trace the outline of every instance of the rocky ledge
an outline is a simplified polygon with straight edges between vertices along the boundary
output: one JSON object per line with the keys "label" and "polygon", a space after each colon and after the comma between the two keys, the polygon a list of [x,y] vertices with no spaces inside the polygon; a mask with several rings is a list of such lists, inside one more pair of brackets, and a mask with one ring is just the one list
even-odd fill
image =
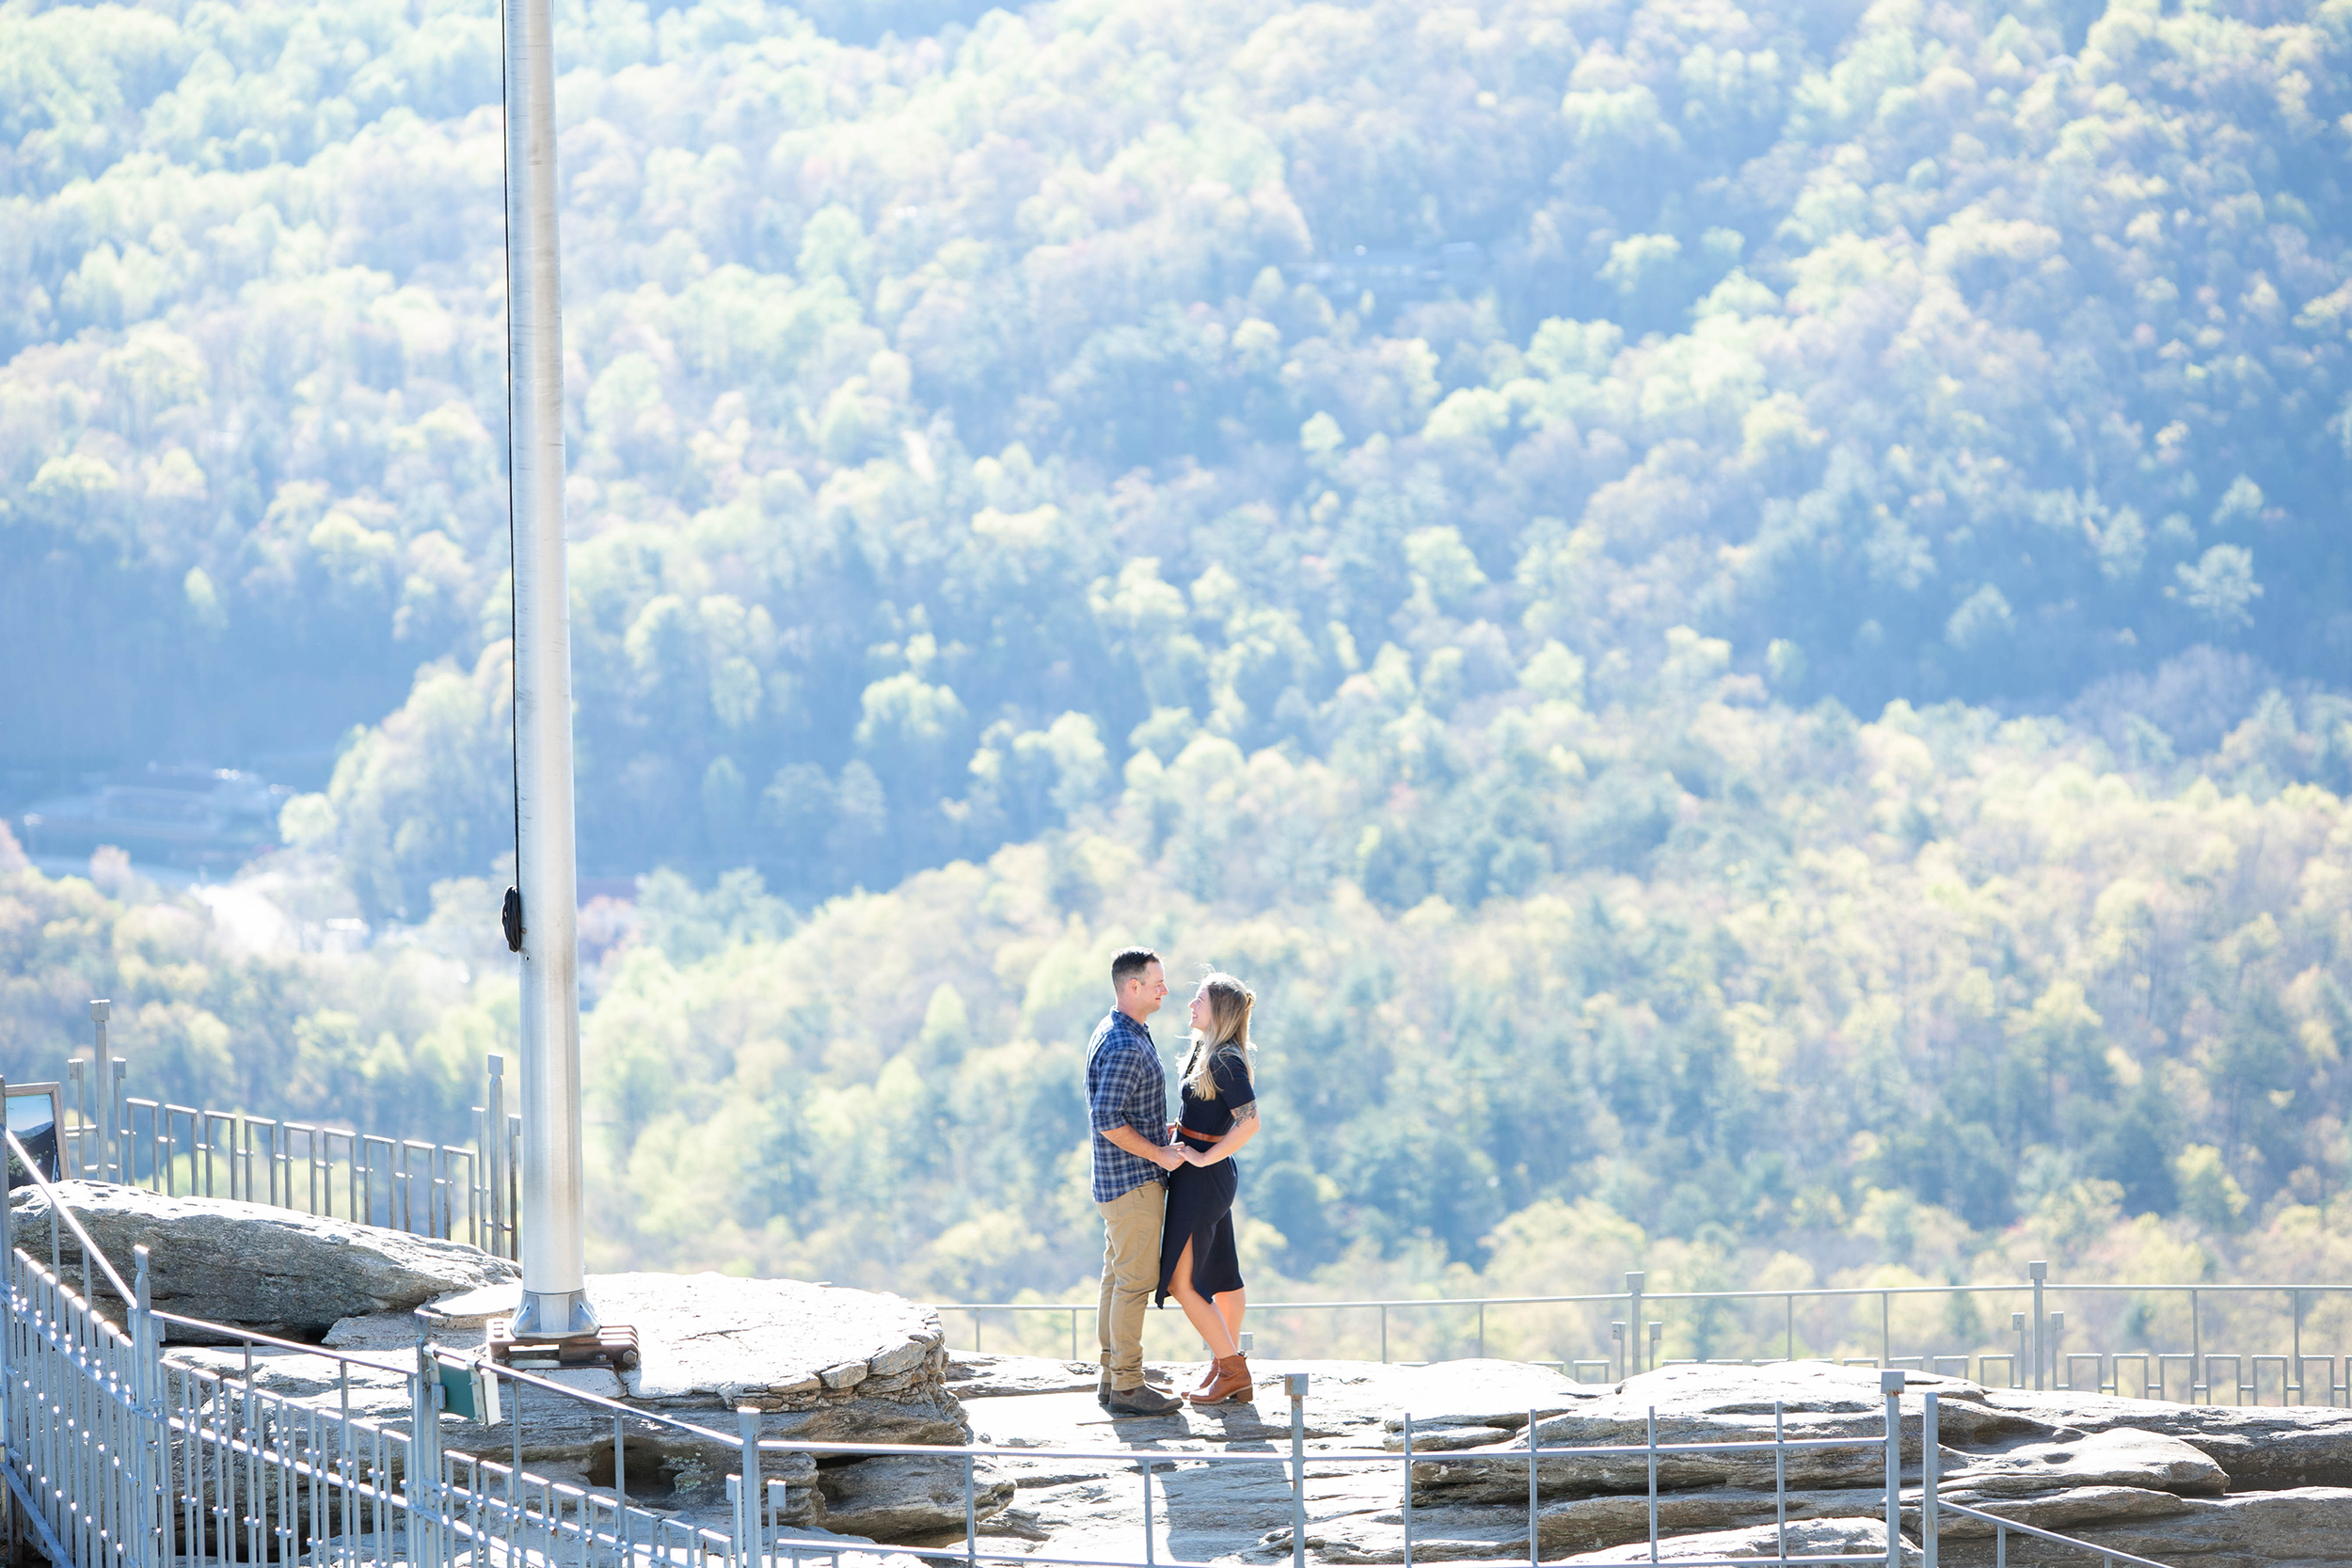
{"label": "rocky ledge", "polygon": [[[211,1198],[169,1196],[137,1188],[86,1181],[57,1183],[64,1205],[126,1282],[133,1283],[135,1248],[150,1248],[151,1302],[164,1311],[299,1339],[317,1340],[339,1320],[361,1312],[407,1311],[436,1297],[516,1280],[516,1266],[475,1247],[256,1204]],[[8,1196],[20,1244],[45,1258],[52,1227],[47,1196],[39,1189],[25,1186]],[[69,1276],[78,1278],[84,1259],[72,1229],[58,1227],[58,1253]],[[97,1295],[108,1296],[103,1274],[92,1271]]]}
{"label": "rocky ledge", "polygon": [[[605,1321],[638,1329],[639,1367],[555,1372],[551,1380],[710,1431],[708,1439],[626,1416],[617,1465],[612,1415],[542,1393],[525,1394],[495,1427],[445,1418],[444,1445],[609,1492],[625,1469],[630,1501],[698,1523],[723,1524],[740,1405],[755,1407],[763,1435],[806,1441],[933,1445],[977,1440],[1009,1451],[972,1465],[972,1512],[989,1554],[1143,1561],[1146,1508],[1159,1558],[1272,1565],[1293,1550],[1288,1466],[1202,1463],[1216,1452],[1286,1458],[1294,1427],[1279,1375],[1305,1370],[1307,1555],[1327,1565],[1402,1563],[1408,1495],[1416,1562],[1603,1562],[1648,1560],[1648,1465],[1642,1456],[1537,1454],[1530,1504],[1529,1432],[1546,1448],[1670,1442],[1842,1436],[1860,1446],[1791,1454],[1786,1471],[1789,1556],[1874,1551],[1883,1544],[1883,1407],[1877,1371],[1820,1364],[1661,1370],[1613,1386],[1578,1386],[1545,1369],[1488,1360],[1419,1368],[1259,1360],[1259,1402],[1115,1420],[1094,1404],[1092,1365],[1021,1357],[949,1356],[933,1313],[895,1296],[788,1281],[617,1274],[588,1281]],[[1911,1372],[1901,1394],[1904,1530],[1917,1539],[1924,1395],[1937,1392],[1943,1499],[2160,1561],[2211,1568],[2352,1564],[2352,1410],[2178,1405],[2058,1391],[2035,1395]],[[420,1332],[447,1350],[471,1350],[516,1299],[513,1266],[469,1248],[262,1208],[74,1184],[68,1198],[118,1267],[136,1243],[151,1247],[157,1301],[173,1311],[316,1339],[366,1358],[356,1365],[296,1350],[262,1352],[249,1373],[257,1389],[353,1410],[400,1431],[410,1415],[405,1379]],[[960,1458],[792,1456],[767,1471],[787,1483],[787,1521],[810,1547],[862,1560],[960,1538],[965,1526],[965,1465]],[[1659,1560],[1780,1556],[1770,1452],[1664,1456],[1659,1465]],[[1993,1525],[1947,1515],[1940,1555],[1956,1568],[1994,1563]],[[244,1382],[243,1351],[173,1343],[173,1360]],[[2006,1560],[2021,1568],[2079,1560],[2073,1550],[2010,1538]],[[47,1229],[37,1195],[17,1195],[18,1223]],[[1405,1413],[1414,1417],[1410,1478],[1403,1456]]]}
{"label": "rocky ledge", "polygon": [[[1414,1413],[1413,1553],[1416,1563],[1526,1561],[1530,1551],[1527,1433],[1532,1419],[1543,1446],[1642,1443],[1654,1409],[1661,1441],[1769,1440],[1777,1417],[1789,1436],[1854,1436],[1869,1446],[1791,1457],[1786,1499],[1791,1557],[1883,1549],[1883,1407],[1876,1370],[1804,1363],[1773,1368],[1670,1368],[1613,1386],[1571,1385],[1547,1370],[1489,1361],[1415,1369],[1337,1363],[1259,1363],[1260,1402],[1112,1423],[1091,1405],[1091,1368],[1053,1361],[959,1356],[949,1375],[981,1437],[1022,1449],[1129,1449],[1153,1467],[1157,1548],[1166,1556],[1273,1564],[1290,1554],[1288,1478],[1279,1466],[1225,1467],[1185,1463],[1196,1452],[1287,1449],[1290,1412],[1276,1382],[1282,1371],[1307,1370],[1307,1556],[1325,1564],[1391,1564],[1404,1561],[1403,1412]],[[1917,1561],[1923,1394],[1938,1391],[1943,1498],[2166,1562],[2233,1568],[2278,1563],[2352,1564],[2352,1488],[2326,1479],[2352,1473],[2352,1410],[2177,1406],[2061,1393],[2025,1394],[1909,1373],[1903,1398],[1905,1561]],[[1016,1496],[982,1534],[1017,1536],[1046,1556],[1141,1556],[1142,1492],[1136,1462],[1063,1461],[1040,1453],[1004,1461]],[[1766,1454],[1678,1457],[1661,1464],[1660,1560],[1777,1556],[1772,1463]],[[1561,1455],[1538,1460],[1535,1545],[1546,1563],[1647,1560],[1649,1516],[1645,1460]],[[1946,1514],[1940,1556],[1958,1568],[1994,1563],[1993,1526]],[[2011,1536],[2005,1550],[2017,1568],[2084,1561],[2081,1554]],[[2317,1477],[2324,1484],[2265,1485],[2277,1477]]]}

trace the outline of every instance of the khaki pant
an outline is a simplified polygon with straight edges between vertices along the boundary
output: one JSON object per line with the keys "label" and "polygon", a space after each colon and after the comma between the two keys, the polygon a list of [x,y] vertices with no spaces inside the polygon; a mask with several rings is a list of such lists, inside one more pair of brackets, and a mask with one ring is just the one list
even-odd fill
{"label": "khaki pant", "polygon": [[1141,1338],[1146,1310],[1158,1283],[1166,1190],[1164,1183],[1152,1180],[1108,1202],[1096,1204],[1106,1231],[1098,1309],[1101,1361],[1117,1390],[1130,1391],[1144,1384]]}

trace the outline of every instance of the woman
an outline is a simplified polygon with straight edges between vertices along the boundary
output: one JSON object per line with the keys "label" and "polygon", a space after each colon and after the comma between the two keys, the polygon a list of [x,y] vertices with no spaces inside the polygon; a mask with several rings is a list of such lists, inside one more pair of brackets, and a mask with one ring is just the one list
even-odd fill
{"label": "woman", "polygon": [[1253,1384],[1238,1338],[1246,1303],[1231,1213],[1239,1174],[1232,1157],[1259,1131],[1249,1025],[1255,995],[1232,975],[1213,972],[1203,981],[1190,1006],[1192,1044],[1181,1073],[1182,1120],[1169,1130],[1185,1161],[1169,1175],[1156,1306],[1173,1294],[1213,1358],[1200,1386],[1185,1397],[1199,1405],[1250,1399]]}

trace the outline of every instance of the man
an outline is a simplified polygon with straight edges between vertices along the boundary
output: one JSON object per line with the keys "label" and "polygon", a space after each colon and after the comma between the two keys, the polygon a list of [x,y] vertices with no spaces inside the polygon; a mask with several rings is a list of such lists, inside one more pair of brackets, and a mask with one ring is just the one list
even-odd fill
{"label": "man", "polygon": [[1182,1402],[1149,1386],[1143,1367],[1141,1341],[1145,1312],[1158,1278],[1165,1196],[1162,1175],[1183,1164],[1183,1154],[1168,1143],[1168,1109],[1164,1073],[1146,1022],[1168,992],[1157,954],[1133,946],[1115,955],[1111,968],[1115,1006],[1090,1037],[1087,1069],[1093,1198],[1104,1223],[1105,1242],[1097,1316],[1102,1370],[1096,1397],[1115,1416],[1162,1415],[1181,1408]]}

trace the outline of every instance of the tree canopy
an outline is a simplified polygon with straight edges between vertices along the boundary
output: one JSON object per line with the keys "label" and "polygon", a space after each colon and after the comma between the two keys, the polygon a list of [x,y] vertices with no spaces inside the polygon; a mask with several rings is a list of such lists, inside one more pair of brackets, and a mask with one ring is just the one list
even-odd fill
{"label": "tree canopy", "polygon": [[[2352,776],[2352,565],[2337,528],[2352,446],[2352,215],[2338,176],[2352,114],[2352,5],[1491,0],[1485,4],[850,6],[599,0],[558,8],[580,853],[590,877],[646,879],[612,948],[592,1033],[619,1084],[610,1174],[639,1196],[624,1251],[682,1263],[656,1215],[711,1183],[733,1196],[720,1260],[852,1277],[882,1258],[981,1290],[987,1257],[1073,1259],[1057,1126],[1097,958],[1137,932],[1266,976],[1296,1114],[1246,1195],[1290,1270],[1414,1247],[1485,1268],[1517,1214],[1592,1197],[1652,1236],[1758,1246],[1878,1225],[1897,1194],[1978,1245],[2052,1212],[2158,1216],[2213,1243],[2324,1200],[2342,1166],[2337,823]],[[335,745],[332,782],[288,817],[291,854],[382,930],[454,922],[510,839],[497,16],[485,0],[71,6],[0,2],[0,755],[21,771]],[[1036,1121],[1038,1147],[911,1151],[872,1209],[842,1130],[939,1116],[949,1094]],[[99,936],[23,961],[28,998],[115,962]],[[1442,1081],[1463,1116],[1422,1129],[1379,1108]],[[27,911],[87,895],[24,871]],[[473,1039],[500,1028],[489,1002],[452,997]],[[398,1055],[442,1025],[386,1018]]]}

